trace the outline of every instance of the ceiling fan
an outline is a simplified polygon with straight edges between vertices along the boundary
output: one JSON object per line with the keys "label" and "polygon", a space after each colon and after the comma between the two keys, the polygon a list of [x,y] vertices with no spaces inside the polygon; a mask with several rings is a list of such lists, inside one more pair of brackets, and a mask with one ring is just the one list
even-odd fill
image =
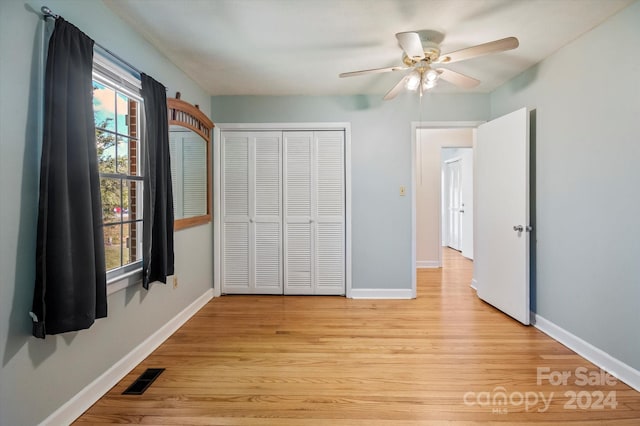
{"label": "ceiling fan", "polygon": [[473,88],[481,82],[476,79],[446,68],[432,68],[433,65],[444,65],[469,59],[493,53],[501,52],[517,48],[519,44],[517,37],[509,37],[462,49],[442,55],[438,43],[434,41],[435,37],[429,37],[428,34],[440,34],[433,31],[423,31],[428,36],[421,38],[419,32],[400,32],[395,35],[403,51],[402,59],[403,65],[384,68],[380,68],[341,73],[338,77],[348,77],[371,74],[410,70],[384,97],[385,100],[392,99],[398,95],[403,88],[414,91],[418,89],[421,97],[425,90],[435,87],[440,78],[461,88]]}

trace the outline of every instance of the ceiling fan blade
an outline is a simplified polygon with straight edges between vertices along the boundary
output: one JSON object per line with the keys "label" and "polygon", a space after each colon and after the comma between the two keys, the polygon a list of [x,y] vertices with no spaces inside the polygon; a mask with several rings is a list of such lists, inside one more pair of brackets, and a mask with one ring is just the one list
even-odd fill
{"label": "ceiling fan blade", "polygon": [[406,82],[410,75],[406,75],[390,90],[386,93],[383,99],[385,100],[389,100],[395,98],[402,90],[405,86]]}
{"label": "ceiling fan blade", "polygon": [[476,79],[454,71],[447,69],[441,69],[443,68],[435,70],[440,74],[440,78],[453,84],[460,87],[468,89],[475,87],[481,82]]}
{"label": "ceiling fan blade", "polygon": [[485,55],[514,49],[519,46],[519,40],[515,37],[508,37],[503,39],[497,40],[490,42],[459,50],[449,53],[441,55],[436,62],[439,63],[451,63],[465,60]]}
{"label": "ceiling fan blade", "polygon": [[403,32],[395,34],[400,45],[408,57],[416,61],[422,60],[425,56],[420,37],[416,32]]}
{"label": "ceiling fan blade", "polygon": [[364,70],[342,73],[338,76],[342,78],[345,77],[349,77],[370,74],[383,73],[395,71],[401,71],[409,68],[402,66],[395,66],[393,67],[381,68]]}

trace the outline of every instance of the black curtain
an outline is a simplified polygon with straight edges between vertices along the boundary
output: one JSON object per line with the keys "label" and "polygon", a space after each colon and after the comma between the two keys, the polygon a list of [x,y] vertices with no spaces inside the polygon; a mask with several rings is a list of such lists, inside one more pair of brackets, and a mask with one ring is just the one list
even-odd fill
{"label": "black curtain", "polygon": [[146,138],[144,148],[145,155],[144,172],[143,255],[143,285],[146,290],[150,283],[156,281],[166,283],[167,277],[174,274],[174,263],[173,224],[174,220],[173,201],[170,167],[168,121],[168,113],[165,87],[145,73],[141,74],[142,96],[144,101]]}
{"label": "black curtain", "polygon": [[73,25],[58,17],[49,42],[45,81],[45,113],[40,182],[36,258],[36,279],[32,311],[33,335],[42,339],[47,335],[89,328],[96,318],[107,317],[106,279],[99,176],[98,171],[92,98],[92,81],[93,41]]}

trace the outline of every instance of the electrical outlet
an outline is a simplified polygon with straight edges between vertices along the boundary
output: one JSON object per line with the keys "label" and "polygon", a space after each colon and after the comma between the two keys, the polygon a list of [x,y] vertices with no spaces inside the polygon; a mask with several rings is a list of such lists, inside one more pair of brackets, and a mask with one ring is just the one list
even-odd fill
{"label": "electrical outlet", "polygon": [[177,275],[174,275],[173,278],[173,287],[174,289],[178,287],[178,279]]}
{"label": "electrical outlet", "polygon": [[400,196],[405,196],[406,194],[406,189],[405,185],[401,185],[400,188]]}

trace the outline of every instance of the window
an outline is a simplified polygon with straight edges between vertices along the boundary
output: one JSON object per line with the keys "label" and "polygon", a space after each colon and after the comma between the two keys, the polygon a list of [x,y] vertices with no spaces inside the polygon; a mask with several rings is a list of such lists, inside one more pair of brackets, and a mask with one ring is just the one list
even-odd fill
{"label": "window", "polygon": [[143,128],[142,100],[140,96],[140,81],[97,54],[94,60],[93,85],[93,104],[102,205],[105,257],[107,273],[107,281],[111,283],[133,272],[142,269],[142,223],[143,213],[142,204],[143,186],[141,140]]}

